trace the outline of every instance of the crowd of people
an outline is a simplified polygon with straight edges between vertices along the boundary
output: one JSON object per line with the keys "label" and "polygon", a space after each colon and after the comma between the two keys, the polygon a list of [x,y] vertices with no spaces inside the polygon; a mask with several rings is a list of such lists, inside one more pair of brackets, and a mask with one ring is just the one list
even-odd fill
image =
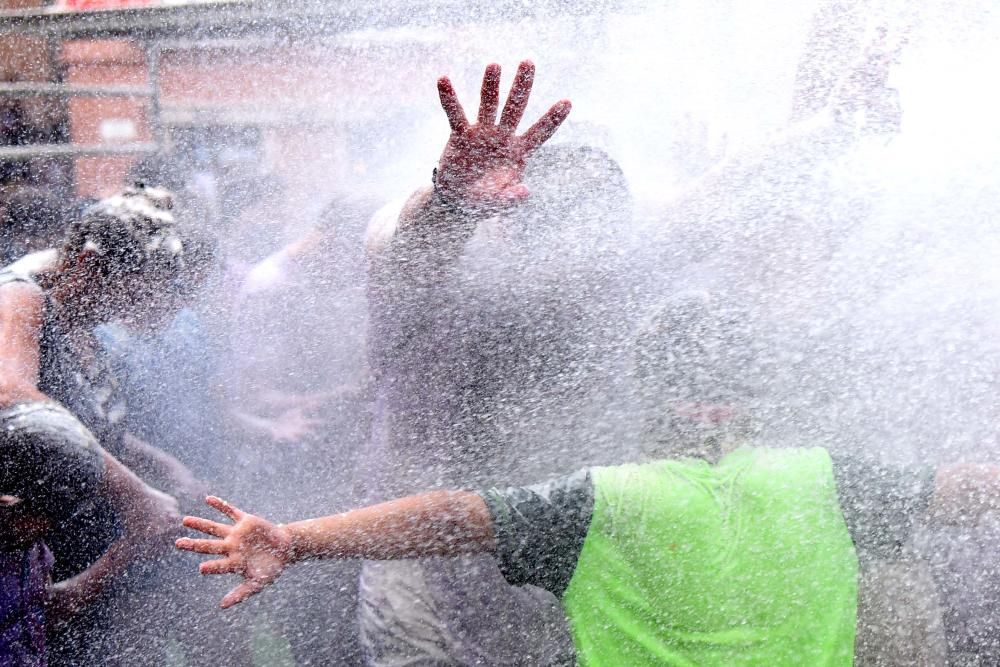
{"label": "crowd of people", "polygon": [[[2,202],[0,302],[0,665],[259,664],[275,651],[302,665],[941,664],[960,651],[986,657],[998,648],[947,622],[949,598],[962,597],[961,580],[940,588],[909,556],[922,530],[969,525],[1000,506],[1000,466],[963,464],[896,467],[798,435],[767,406],[772,324],[800,321],[835,297],[818,286],[823,264],[841,241],[821,169],[862,137],[895,133],[902,113],[887,81],[888,59],[880,36],[829,91],[822,109],[794,126],[763,155],[702,159],[691,189],[664,216],[699,224],[662,226],[652,237],[633,238],[634,203],[624,171],[604,149],[554,140],[572,105],[560,100],[520,133],[536,70],[522,61],[504,101],[498,64],[486,67],[476,116],[467,115],[448,77],[437,86],[451,134],[428,184],[403,202],[383,206],[349,196],[334,197],[311,228],[280,242],[264,235],[218,239],[205,231],[183,186],[150,161],[118,195],[86,204],[61,201],[36,188],[22,188]],[[233,523],[197,517],[207,491],[251,500],[258,517],[211,495],[206,501]],[[292,568],[251,613],[221,612],[270,587],[292,563],[323,559],[340,561]],[[208,554],[199,571],[243,578],[228,594],[195,576],[193,555]],[[814,367],[788,383],[821,382]],[[745,266],[737,281],[720,266]]]}

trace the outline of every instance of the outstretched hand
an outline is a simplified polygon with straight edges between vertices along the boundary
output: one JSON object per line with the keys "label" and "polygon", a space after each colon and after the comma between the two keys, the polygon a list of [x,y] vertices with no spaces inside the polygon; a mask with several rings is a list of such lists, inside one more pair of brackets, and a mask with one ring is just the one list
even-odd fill
{"label": "outstretched hand", "polygon": [[178,549],[221,557],[203,562],[199,569],[202,574],[222,574],[235,573],[243,576],[244,581],[222,598],[221,607],[225,609],[241,602],[264,589],[278,578],[291,559],[291,539],[283,528],[254,515],[246,513],[217,497],[209,496],[205,502],[234,521],[232,525],[190,516],[183,518],[183,525],[219,539],[202,539],[180,538],[175,543]]}
{"label": "outstretched hand", "polygon": [[525,112],[534,78],[534,64],[528,60],[520,63],[511,90],[498,121],[500,66],[494,63],[487,66],[482,85],[480,105],[476,124],[469,124],[449,77],[442,77],[437,81],[440,99],[451,128],[451,135],[440,159],[436,176],[436,190],[448,200],[473,205],[495,206],[519,201],[528,196],[528,190],[521,182],[527,157],[554,134],[571,110],[571,104],[567,99],[556,103],[522,135],[516,137],[515,132]]}

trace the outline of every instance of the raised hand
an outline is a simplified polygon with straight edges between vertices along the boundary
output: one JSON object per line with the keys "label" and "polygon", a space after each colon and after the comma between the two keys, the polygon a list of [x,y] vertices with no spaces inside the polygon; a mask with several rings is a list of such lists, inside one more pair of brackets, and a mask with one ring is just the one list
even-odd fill
{"label": "raised hand", "polygon": [[291,559],[291,540],[284,529],[261,518],[244,512],[217,497],[209,496],[205,502],[236,522],[232,525],[190,516],[183,518],[183,525],[219,539],[202,539],[180,538],[175,543],[178,549],[221,557],[216,559],[202,562],[199,569],[202,574],[225,574],[234,573],[242,575],[245,581],[222,598],[221,607],[225,609],[241,602],[264,589],[278,578]]}
{"label": "raised hand", "polygon": [[477,206],[497,206],[522,200],[530,194],[521,182],[527,157],[554,134],[571,110],[571,104],[567,99],[556,103],[522,135],[516,136],[515,132],[525,112],[533,82],[535,69],[531,61],[520,62],[511,90],[498,121],[500,66],[494,63],[487,66],[482,85],[480,104],[476,124],[469,124],[449,77],[442,77],[437,81],[440,99],[451,128],[451,134],[438,165],[435,185],[439,194],[449,202]]}

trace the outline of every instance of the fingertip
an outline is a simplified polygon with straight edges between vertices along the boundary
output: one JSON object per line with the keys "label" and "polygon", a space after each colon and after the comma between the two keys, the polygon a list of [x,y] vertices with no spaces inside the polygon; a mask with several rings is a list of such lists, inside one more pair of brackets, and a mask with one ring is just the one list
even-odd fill
{"label": "fingertip", "polygon": [[243,601],[244,598],[239,595],[240,594],[234,592],[230,592],[221,600],[220,606],[223,610],[231,607]]}
{"label": "fingertip", "polygon": [[530,196],[530,190],[523,184],[518,184],[507,189],[504,193],[506,199],[510,202],[514,203],[523,201]]}
{"label": "fingertip", "polygon": [[519,68],[523,69],[527,69],[534,70],[535,66],[533,60],[529,59],[524,59],[519,63]]}
{"label": "fingertip", "polygon": [[572,108],[572,102],[568,99],[564,99],[559,101],[556,105],[560,112],[564,114],[568,114]]}

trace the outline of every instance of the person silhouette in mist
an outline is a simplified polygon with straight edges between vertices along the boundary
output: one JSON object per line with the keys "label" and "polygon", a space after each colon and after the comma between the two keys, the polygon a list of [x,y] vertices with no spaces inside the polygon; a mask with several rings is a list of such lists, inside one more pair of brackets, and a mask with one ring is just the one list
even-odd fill
{"label": "person silhouette in mist", "polygon": [[[508,98],[501,111],[499,65],[486,67],[476,121],[466,118],[449,79],[439,79],[438,91],[452,131],[428,187],[416,191],[402,208],[383,208],[370,225],[366,242],[369,258],[370,357],[376,399],[371,442],[360,453],[359,469],[369,502],[437,485],[466,485],[570,471],[616,449],[598,442],[600,429],[592,427],[602,410],[592,402],[619,319],[609,313],[618,304],[615,236],[631,219],[631,201],[623,171],[604,151],[588,146],[546,144],[569,113],[569,101],[558,102],[522,135],[517,134],[534,78],[534,65],[520,63]],[[489,557],[452,562],[365,563],[361,580],[361,629],[369,660],[376,665],[411,660],[464,664],[571,663],[573,646],[555,597],[536,587],[511,588]]]}
{"label": "person silhouette in mist", "polygon": [[[107,587],[137,555],[167,548],[179,514],[177,500],[149,486],[132,468],[174,489],[194,489],[193,476],[175,460],[130,436],[121,427],[124,407],[115,392],[115,379],[100,362],[92,329],[102,323],[119,319],[134,327],[156,327],[174,313],[185,297],[200,284],[213,256],[210,242],[177,225],[169,209],[169,194],[153,188],[134,188],[95,204],[69,225],[58,247],[28,255],[0,270],[0,449],[4,453],[0,477],[0,511],[4,528],[0,543],[10,567],[30,562],[38,575],[19,579],[30,602],[4,619],[15,623],[44,614],[45,597],[33,582],[49,577],[70,582],[53,588],[54,593],[72,587],[74,609]],[[10,640],[24,642],[24,633]],[[70,499],[59,503],[60,492]]]}
{"label": "person silhouette in mist", "polygon": [[577,661],[582,665],[643,664],[766,665],[853,664],[857,618],[859,560],[867,552],[897,549],[920,522],[965,523],[1000,507],[1000,466],[962,464],[902,469],[832,453],[823,448],[750,446],[746,428],[738,418],[752,402],[750,386],[732,379],[753,377],[753,356],[729,348],[745,338],[713,304],[697,296],[676,299],[655,316],[637,343],[644,384],[666,381],[660,411],[672,414],[666,431],[648,441],[648,462],[586,469],[533,486],[427,492],[336,515],[277,526],[212,496],[206,503],[232,519],[234,525],[187,516],[183,524],[214,539],[180,538],[177,548],[214,556],[200,567],[202,574],[236,573],[245,579],[221,600],[223,609],[239,603],[273,583],[289,564],[312,559],[403,559],[490,554],[511,585],[533,584],[559,596],[571,623]]}

